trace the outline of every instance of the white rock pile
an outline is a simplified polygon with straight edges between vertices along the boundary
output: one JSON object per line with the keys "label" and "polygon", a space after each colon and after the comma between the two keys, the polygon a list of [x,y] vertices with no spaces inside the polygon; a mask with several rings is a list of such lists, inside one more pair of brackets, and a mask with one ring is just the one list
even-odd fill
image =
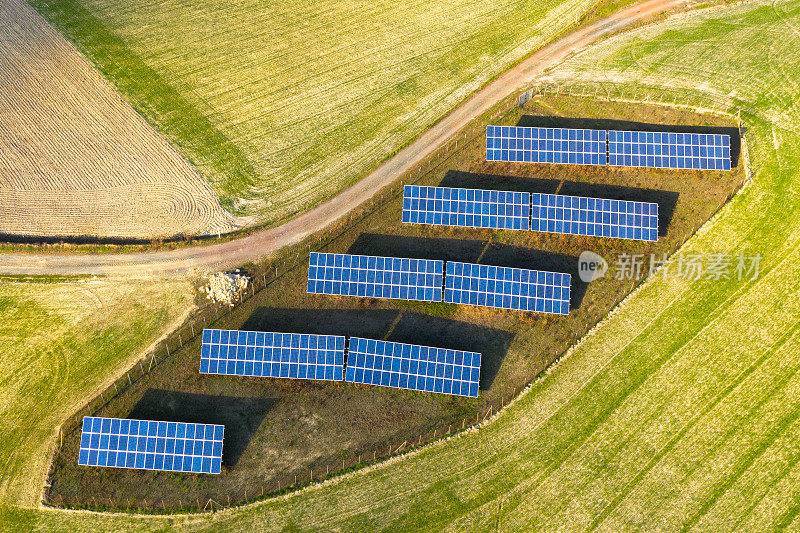
{"label": "white rock pile", "polygon": [[245,275],[239,273],[238,269],[233,272],[222,272],[209,276],[209,285],[204,289],[207,294],[207,298],[215,302],[227,304],[233,306],[236,301],[238,301],[242,294],[249,284],[250,278]]}

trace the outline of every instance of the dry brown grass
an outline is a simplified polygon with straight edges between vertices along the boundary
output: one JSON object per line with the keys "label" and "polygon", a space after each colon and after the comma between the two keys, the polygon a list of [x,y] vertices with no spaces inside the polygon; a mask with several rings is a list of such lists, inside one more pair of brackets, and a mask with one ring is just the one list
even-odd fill
{"label": "dry brown grass", "polygon": [[238,224],[220,205],[215,195],[195,170],[126,103],[119,96],[108,82],[57,32],[23,0],[4,0],[0,5],[0,167],[0,233],[39,236],[83,236],[145,238],[225,232],[235,228]]}

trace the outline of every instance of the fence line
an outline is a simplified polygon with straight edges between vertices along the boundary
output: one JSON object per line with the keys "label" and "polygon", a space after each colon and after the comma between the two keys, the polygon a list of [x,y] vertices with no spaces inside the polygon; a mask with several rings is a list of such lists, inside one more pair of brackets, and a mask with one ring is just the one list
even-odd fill
{"label": "fence line", "polygon": [[[81,418],[97,413],[141,380],[162,363],[172,358],[176,352],[197,338],[204,328],[212,325],[305,263],[311,252],[321,251],[399,197],[405,185],[417,183],[435,173],[451,158],[462,153],[484,135],[486,123],[497,120],[501,121],[534,98],[553,94],[574,97],[645,103],[689,108],[738,118],[741,127],[741,112],[726,101],[726,105],[709,98],[708,102],[679,101],[674,94],[671,101],[665,101],[666,90],[662,90],[658,102],[645,92],[645,100],[625,99],[625,88],[600,84],[564,85],[548,83],[536,85],[520,94],[511,95],[497,104],[494,109],[477,120],[477,124],[468,125],[412,169],[401,175],[397,181],[377,193],[367,205],[363,204],[334,224],[333,228],[325,230],[281,251],[267,264],[252,273],[251,281],[240,297],[232,306],[210,303],[198,308],[191,317],[103,391],[61,424],[58,430],[59,437],[52,451],[41,504],[65,506],[60,496],[55,502],[50,495],[50,481],[57,458],[63,454],[63,440],[81,427]],[[524,383],[501,393],[499,402],[490,402],[472,418],[464,418],[460,425],[453,424],[401,441],[385,443],[374,448],[312,465],[300,473],[290,473],[257,491],[244,489],[237,493],[227,493],[225,505],[213,499],[179,502],[178,509],[183,512],[210,512],[253,502],[268,496],[292,490],[378,462],[401,452],[405,453],[469,429],[487,419],[514,400],[526,387],[560,360],[568,348],[539,373]],[[174,503],[144,500],[144,506],[128,501],[126,509],[141,512],[175,511]],[[94,496],[92,509],[120,508],[119,503]],[[669,252],[670,257],[704,225],[700,224],[690,230],[682,241],[678,240]],[[737,193],[737,188],[716,208],[709,220]],[[748,157],[747,171],[740,187],[753,175]],[[576,342],[585,332],[573,335]],[[747,149],[742,136],[742,153]],[[619,95],[612,93],[612,89],[619,89]],[[623,296],[611,307],[617,307]],[[632,98],[639,98],[637,90]],[[644,282],[644,277],[633,288]]]}

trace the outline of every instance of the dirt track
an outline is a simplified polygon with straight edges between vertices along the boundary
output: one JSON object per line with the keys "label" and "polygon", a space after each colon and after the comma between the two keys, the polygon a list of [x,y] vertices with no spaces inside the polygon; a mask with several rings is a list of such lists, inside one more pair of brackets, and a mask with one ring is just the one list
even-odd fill
{"label": "dirt track", "polygon": [[230,268],[265,256],[283,247],[297,242],[332,223],[371,198],[374,194],[441,146],[450,136],[505,97],[529,84],[544,72],[573,54],[609,35],[650,17],[678,7],[692,5],[691,0],[649,0],[578,30],[539,50],[486,86],[406,147],[357,183],[331,199],[287,223],[230,242],[165,251],[111,255],[73,255],[16,253],[0,255],[0,272],[11,274],[85,274],[139,276],[160,276],[183,275],[195,271],[212,271]]}

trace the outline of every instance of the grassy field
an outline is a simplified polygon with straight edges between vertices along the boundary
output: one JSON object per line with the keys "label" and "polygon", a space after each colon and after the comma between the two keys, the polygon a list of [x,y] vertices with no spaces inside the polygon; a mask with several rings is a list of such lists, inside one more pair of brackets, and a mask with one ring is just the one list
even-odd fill
{"label": "grassy field", "polygon": [[345,186],[417,135],[482,84],[565,29],[597,4],[597,0],[529,0],[411,1],[349,2],[294,0],[266,5],[256,0],[230,3],[216,0],[137,2],[126,0],[30,0],[33,5],[95,62],[141,113],[162,132],[192,161],[220,196],[223,207],[237,215],[255,215],[265,224],[299,212]]}
{"label": "grassy field", "polygon": [[[271,501],[215,515],[149,518],[4,508],[0,521],[16,529],[145,531],[184,528],[195,530],[429,530],[472,531],[553,529],[748,531],[800,530],[798,367],[800,199],[797,194],[800,136],[796,125],[800,61],[797,56],[800,4],[754,2],[707,14],[694,15],[619,39],[573,60],[562,73],[572,79],[609,79],[640,87],[678,85],[733,97],[742,107],[755,174],[753,182],[686,246],[685,251],[762,254],[761,274],[756,282],[652,280],[627,301],[546,378],[483,429],[374,468]],[[658,98],[662,90],[652,89],[649,95]]]}
{"label": "grassy field", "polygon": [[215,234],[230,231],[237,227],[232,217],[222,209],[213,191],[204,180],[171,145],[140,117],[132,107],[122,100],[109,82],[24,0],[7,0],[0,5],[0,106],[4,111],[0,143],[0,236],[91,236],[146,239],[179,235]]}
{"label": "grassy field", "polygon": [[[115,400],[99,414],[107,416],[220,423],[226,425],[225,474],[216,477],[86,468],[75,464],[79,433],[65,437],[63,451],[55,461],[49,501],[59,505],[116,508],[179,508],[203,506],[209,499],[226,503],[280,490],[317,472],[336,471],[363,458],[381,457],[436,429],[440,435],[511,397],[602,318],[638,281],[613,278],[618,253],[642,253],[648,259],[673,250],[742,184],[745,171],[740,163],[733,172],[674,171],[486,163],[482,134],[461,153],[450,159],[424,182],[459,187],[547,192],[658,202],[662,237],[657,244],[523,232],[478,230],[402,224],[399,198],[337,239],[328,251],[453,260],[572,273],[572,312],[568,318],[451,305],[311,295],[306,294],[307,267],[299,268],[230,314],[218,328],[349,335],[482,352],[481,396],[475,400],[391,389],[343,384],[199,375],[199,339],[188,345]],[[646,128],[651,123],[673,124],[684,130],[724,131],[734,136],[734,157],[738,157],[738,133],[731,120],[656,106],[631,106],[577,98],[547,96],[530,101],[524,109],[513,109],[501,123],[569,126],[578,121],[585,127]],[[607,257],[612,269],[607,279],[587,285],[578,280],[577,256],[588,248]]]}
{"label": "grassy field", "polygon": [[64,279],[41,277],[22,281],[5,278],[0,279],[0,345],[2,377],[0,384],[0,460],[3,474],[0,478],[0,501],[4,504],[32,505],[39,502],[54,439],[54,429],[86,400],[87,391],[100,392],[109,379],[137,357],[139,351],[153,341],[192,304],[193,288],[188,282],[128,282],[86,279]]}

